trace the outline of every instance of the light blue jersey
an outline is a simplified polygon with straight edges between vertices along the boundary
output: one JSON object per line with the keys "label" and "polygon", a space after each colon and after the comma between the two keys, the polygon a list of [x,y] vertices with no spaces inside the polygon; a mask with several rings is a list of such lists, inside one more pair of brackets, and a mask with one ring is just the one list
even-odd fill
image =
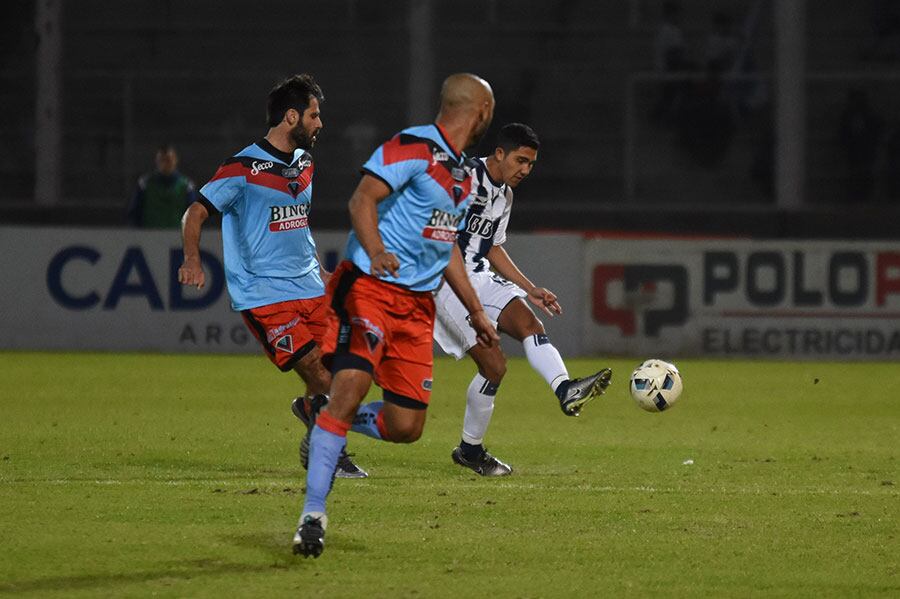
{"label": "light blue jersey", "polygon": [[222,231],[226,280],[233,308],[238,311],[295,299],[307,299],[324,295],[324,286],[320,277],[315,245],[308,224],[312,193],[313,161],[310,154],[299,149],[290,154],[277,150],[266,139],[245,148],[224,163],[209,182],[200,191],[202,202],[222,213]]}
{"label": "light blue jersey", "polygon": [[[463,153],[457,153],[436,124],[407,128],[376,150],[363,167],[363,172],[381,180],[391,189],[391,194],[378,204],[378,229],[387,251],[396,255],[400,262],[399,277],[383,276],[383,280],[404,286],[415,291],[432,291],[438,287],[443,273],[448,264],[458,231],[463,223],[470,196],[472,165]],[[370,273],[371,263],[355,234],[351,231],[347,248],[347,257],[365,273]]]}

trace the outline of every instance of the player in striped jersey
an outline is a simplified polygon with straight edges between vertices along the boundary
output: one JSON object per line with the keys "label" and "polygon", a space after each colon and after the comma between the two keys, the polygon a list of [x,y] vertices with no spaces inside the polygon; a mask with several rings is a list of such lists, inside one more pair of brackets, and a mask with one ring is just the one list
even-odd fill
{"label": "player in striped jersey", "polygon": [[[183,218],[184,261],[178,272],[179,283],[204,287],[205,277],[201,264],[199,243],[202,226],[211,212],[221,213],[223,248],[227,285],[233,309],[240,312],[247,326],[258,340],[269,358],[283,372],[295,370],[306,385],[308,398],[297,398],[292,405],[293,412],[309,427],[309,413],[326,402],[332,376],[322,365],[319,346],[334,316],[324,300],[324,282],[329,274],[321,267],[308,221],[312,198],[313,159],[310,152],[322,127],[319,103],[325,100],[321,89],[310,75],[302,74],[283,80],[270,92],[267,106],[269,130],[264,138],[248,146],[224,162],[209,182],[200,190],[199,199],[189,206]],[[338,462],[336,477],[361,478],[368,476],[343,451]]]}
{"label": "player in striped jersey", "polygon": [[[488,316],[502,332],[523,343],[528,362],[547,382],[558,398],[562,411],[568,416],[578,416],[583,405],[604,391],[610,382],[611,371],[605,368],[592,375],[579,379],[571,379],[558,351],[550,342],[542,324],[525,302],[526,298],[550,317],[563,313],[554,293],[532,283],[518,268],[503,247],[513,199],[513,189],[530,174],[537,159],[539,140],[533,130],[525,124],[511,123],[500,129],[494,153],[477,161],[472,183],[474,196],[457,240],[472,284]],[[453,461],[484,476],[502,476],[512,473],[511,467],[489,454],[482,444],[491,417],[496,394],[506,370],[506,360],[499,346],[485,347],[477,344],[473,329],[466,320],[468,314],[454,293],[444,284],[436,294],[436,316],[434,337],[445,351],[460,360],[467,352],[478,366],[478,371],[469,386],[461,442],[452,452]]]}

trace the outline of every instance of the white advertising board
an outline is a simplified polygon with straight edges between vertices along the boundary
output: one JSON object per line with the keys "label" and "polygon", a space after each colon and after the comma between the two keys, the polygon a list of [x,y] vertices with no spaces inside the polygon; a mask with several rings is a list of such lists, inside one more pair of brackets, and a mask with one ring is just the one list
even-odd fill
{"label": "white advertising board", "polygon": [[770,357],[800,359],[856,359],[895,360],[900,358],[900,244],[892,242],[589,239],[585,246],[584,294],[589,298],[583,349],[587,352],[676,358],[680,356],[743,357]]}
{"label": "white advertising board", "polygon": [[[183,258],[179,231],[148,231],[128,229],[89,229],[0,227],[0,271],[4,285],[0,298],[0,349],[148,351],[214,353],[260,353],[258,344],[244,324],[240,315],[232,311],[224,282],[220,233],[210,228],[204,230],[201,243],[208,283],[202,291],[177,284],[177,270]],[[506,246],[533,278],[559,294],[567,313],[562,317],[544,319],[559,348],[570,355],[579,351],[582,305],[580,290],[582,239],[579,235],[514,236]],[[317,231],[315,237],[319,253],[326,265],[332,267],[342,258],[347,232]],[[516,356],[522,354],[520,344],[506,342],[505,351]]]}

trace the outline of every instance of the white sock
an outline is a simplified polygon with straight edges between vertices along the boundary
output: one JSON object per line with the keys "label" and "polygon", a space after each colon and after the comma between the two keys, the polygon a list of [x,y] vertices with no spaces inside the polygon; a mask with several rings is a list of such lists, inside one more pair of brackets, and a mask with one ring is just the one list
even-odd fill
{"label": "white sock", "polygon": [[462,435],[462,440],[473,445],[478,445],[482,443],[491,418],[494,407],[494,400],[499,385],[494,385],[479,373],[477,373],[470,384],[467,391],[467,402]]}
{"label": "white sock", "polygon": [[523,340],[523,344],[527,358],[532,368],[546,380],[554,392],[561,383],[569,379],[569,374],[558,351],[550,342],[547,334],[535,334]]}
{"label": "white sock", "polygon": [[304,512],[301,516],[298,522],[298,527],[302,525],[304,521],[307,516],[320,519],[323,530],[327,528],[327,515],[323,512]]}

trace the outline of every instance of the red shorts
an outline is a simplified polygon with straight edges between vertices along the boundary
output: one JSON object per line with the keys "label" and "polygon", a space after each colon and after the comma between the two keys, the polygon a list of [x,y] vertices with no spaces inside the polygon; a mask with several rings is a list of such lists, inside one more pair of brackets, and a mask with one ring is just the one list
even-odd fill
{"label": "red shorts", "polygon": [[282,371],[288,371],[317,345],[321,345],[323,339],[334,317],[326,302],[324,295],[316,298],[292,300],[244,310],[241,313],[246,324],[260,342],[271,361]]}
{"label": "red shorts", "polygon": [[323,353],[333,372],[348,368],[363,370],[372,374],[376,383],[385,391],[384,400],[407,408],[424,409],[429,403],[432,385],[433,353],[432,338],[435,314],[435,308],[432,293],[412,291],[365,274],[348,261],[343,261],[329,280],[326,296],[336,315],[335,328],[330,330],[323,343]]}

